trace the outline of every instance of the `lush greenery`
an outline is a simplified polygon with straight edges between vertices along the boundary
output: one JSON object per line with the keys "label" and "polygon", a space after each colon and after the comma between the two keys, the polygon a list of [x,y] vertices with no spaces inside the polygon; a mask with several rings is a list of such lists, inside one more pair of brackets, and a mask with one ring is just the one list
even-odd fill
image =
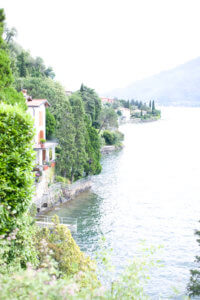
{"label": "lush greenery", "polygon": [[0,9],[0,101],[3,101],[9,104],[11,104],[18,103],[23,109],[27,109],[26,108],[25,100],[22,94],[17,92],[12,85],[14,80],[12,73],[11,67],[11,63],[8,51],[5,43],[2,37],[4,29],[4,23],[5,17],[3,9]]}
{"label": "lush greenery", "polygon": [[[190,281],[188,285],[188,291],[189,295],[194,297],[195,296],[200,296],[200,271],[199,267],[200,261],[200,256],[196,256],[196,259],[197,269],[194,269],[190,271],[191,273]],[[195,234],[197,235],[197,241],[199,244],[200,246],[200,230],[196,230]]]}
{"label": "lush greenery", "polygon": [[[100,157],[100,138],[96,129],[99,128],[99,121],[101,113],[101,101],[94,90],[87,87],[82,84],[80,90],[69,98],[66,95],[64,88],[57,82],[53,80],[54,74],[51,67],[46,68],[42,59],[38,58],[35,59],[31,57],[30,53],[25,51],[12,40],[16,31],[6,29],[6,34],[7,50],[9,50],[12,63],[11,66],[15,78],[14,85],[19,93],[23,87],[34,98],[44,98],[49,100],[50,107],[46,112],[46,134],[48,139],[56,139],[59,145],[57,152],[57,160],[56,169],[57,175],[68,178],[72,181],[90,174],[97,174],[101,172]],[[10,103],[19,102],[16,98],[11,102],[12,97],[9,97]],[[16,93],[22,95],[18,93],[13,89]]]}
{"label": "lush greenery", "polygon": [[102,135],[103,139],[104,138],[106,145],[112,145],[121,146],[121,144],[124,138],[124,134],[119,131],[113,131],[105,130]]}
{"label": "lush greenery", "polygon": [[31,200],[32,194],[32,186],[33,182],[31,172],[33,167],[34,153],[32,147],[32,142],[34,134],[33,127],[33,123],[29,115],[21,110],[20,108],[9,106],[2,103],[0,106],[0,175],[1,179],[0,183],[1,213],[1,223],[0,234],[8,232],[15,227],[15,221],[13,216],[20,217],[26,210]]}
{"label": "lush greenery", "polygon": [[161,111],[156,109],[154,99],[152,102],[150,99],[148,106],[147,104],[140,101],[131,100],[129,105],[131,113],[131,116],[133,119],[138,118],[145,121],[146,120],[154,120],[159,119],[161,115]]}

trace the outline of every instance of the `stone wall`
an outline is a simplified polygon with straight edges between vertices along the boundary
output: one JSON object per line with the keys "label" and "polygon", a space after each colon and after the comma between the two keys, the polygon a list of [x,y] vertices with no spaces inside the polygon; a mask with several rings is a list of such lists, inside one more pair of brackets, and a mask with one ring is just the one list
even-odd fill
{"label": "stone wall", "polygon": [[56,183],[54,183],[54,168],[50,168],[47,170],[43,171],[43,173],[41,177],[39,182],[35,184],[35,194],[33,198],[33,202],[36,206],[38,214],[39,213],[41,213],[53,207],[74,199],[78,194],[82,192],[90,189],[92,185],[91,181],[89,178],[85,179],[78,180],[78,181],[72,184],[65,184],[60,182]]}

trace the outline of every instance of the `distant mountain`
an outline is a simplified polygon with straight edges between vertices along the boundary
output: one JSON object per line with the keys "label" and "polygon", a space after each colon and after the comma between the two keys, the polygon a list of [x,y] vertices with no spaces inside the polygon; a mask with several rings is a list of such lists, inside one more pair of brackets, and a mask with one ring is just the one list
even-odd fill
{"label": "distant mountain", "polygon": [[117,89],[110,92],[107,96],[111,97],[115,97],[127,99],[134,99],[144,101],[148,101],[153,99],[161,105],[173,105],[196,106],[200,106],[200,57],[177,67],[171,70],[162,72],[158,74],[143,80],[137,81],[130,85],[125,88]]}

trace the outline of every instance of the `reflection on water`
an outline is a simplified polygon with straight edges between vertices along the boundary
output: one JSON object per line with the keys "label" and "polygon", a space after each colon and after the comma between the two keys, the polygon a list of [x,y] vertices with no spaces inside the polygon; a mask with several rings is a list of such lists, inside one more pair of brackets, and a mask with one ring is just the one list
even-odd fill
{"label": "reflection on water", "polygon": [[194,229],[198,227],[198,221],[200,217],[200,140],[199,136],[200,126],[200,108],[163,108],[161,121],[142,124],[125,124],[120,128],[125,134],[125,146],[123,150],[117,153],[111,154],[103,158],[103,172],[99,175],[93,177],[93,187],[92,191],[84,193],[69,203],[63,206],[56,213],[61,216],[70,216],[78,218],[78,231],[75,238],[81,249],[92,255],[98,248],[98,241],[103,234],[114,250],[113,260],[119,271],[126,261],[134,255],[139,241],[144,239],[150,244],[164,246],[164,252],[161,258],[165,266],[153,273],[148,290],[153,299],[158,299],[159,294],[166,296],[171,294],[171,287],[176,286],[183,294],[189,277],[189,269],[193,267],[194,256],[198,253],[198,247],[194,234]]}

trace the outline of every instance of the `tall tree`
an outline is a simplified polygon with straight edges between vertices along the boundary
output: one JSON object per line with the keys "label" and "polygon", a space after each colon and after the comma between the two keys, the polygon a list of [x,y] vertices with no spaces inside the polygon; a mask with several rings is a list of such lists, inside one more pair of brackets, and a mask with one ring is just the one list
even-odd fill
{"label": "tall tree", "polygon": [[152,104],[151,103],[151,99],[149,102],[149,108],[151,108]]}
{"label": "tall tree", "polygon": [[117,113],[111,108],[106,106],[102,109],[99,119],[100,126],[99,130],[99,134],[104,127],[104,129],[113,128],[117,128],[118,126],[118,122]]}
{"label": "tall tree", "polygon": [[74,119],[75,135],[75,155],[72,168],[71,177],[71,181],[82,177],[84,172],[84,166],[88,158],[86,151],[86,143],[85,138],[86,134],[85,117],[85,113],[83,103],[81,97],[79,93],[75,93],[69,98],[70,102]]}
{"label": "tall tree", "polygon": [[66,178],[73,179],[74,174],[73,174],[75,159],[76,150],[75,145],[75,133],[76,135],[74,124],[74,120],[70,104],[68,100],[66,99],[62,104],[62,109],[60,112],[60,118],[58,123],[57,124],[56,137],[58,140],[59,145],[60,149],[58,154],[57,156],[56,165],[56,169],[57,173]]}
{"label": "tall tree", "polygon": [[94,128],[89,120],[90,119],[86,116],[85,120],[86,126],[86,139],[85,137],[86,143],[86,150],[88,157],[88,159],[85,164],[84,169],[86,173],[86,175],[93,174],[98,174],[100,173],[102,168],[101,167],[100,160],[101,156],[100,149],[101,145],[100,144],[100,138],[98,134],[97,129]]}
{"label": "tall tree", "polygon": [[155,103],[153,99],[152,104],[152,113],[155,112]]}
{"label": "tall tree", "polygon": [[99,126],[98,121],[100,115],[101,109],[101,100],[93,89],[89,88],[82,84],[80,89],[80,93],[83,101],[84,103],[85,113],[91,118],[92,124],[93,126],[97,127]]}

